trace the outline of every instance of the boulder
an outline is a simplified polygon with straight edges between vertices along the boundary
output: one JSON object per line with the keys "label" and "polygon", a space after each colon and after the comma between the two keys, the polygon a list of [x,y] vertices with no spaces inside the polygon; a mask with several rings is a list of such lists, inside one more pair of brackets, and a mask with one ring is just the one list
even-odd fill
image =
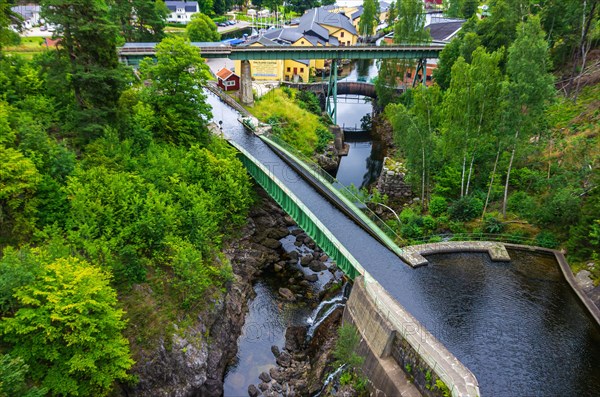
{"label": "boulder", "polygon": [[315,272],[319,272],[327,269],[327,266],[322,262],[315,260],[314,260],[309,263],[309,268],[313,271]]}
{"label": "boulder", "polygon": [[251,384],[248,388],[248,393],[250,397],[255,397],[259,396],[260,392],[260,390],[253,384]]}
{"label": "boulder", "polygon": [[280,248],[282,244],[280,241],[272,238],[266,238],[260,243],[263,245],[268,248],[273,249],[275,250]]}
{"label": "boulder", "polygon": [[289,301],[294,301],[296,300],[295,296],[292,291],[287,288],[279,288],[278,292],[283,298]]}
{"label": "boulder", "polygon": [[271,351],[276,358],[280,355],[280,351],[278,346],[274,345],[271,346]]}
{"label": "boulder", "polygon": [[290,354],[284,351],[279,356],[276,360],[276,363],[281,367],[286,368],[292,365],[292,358]]}
{"label": "boulder", "polygon": [[299,351],[303,349],[306,336],[307,328],[306,326],[291,326],[286,329],[285,338],[285,348],[288,352],[293,353]]}
{"label": "boulder", "polygon": [[268,383],[272,380],[271,379],[270,375],[266,372],[262,372],[259,376],[259,379],[264,382],[267,383]]}
{"label": "boulder", "polygon": [[304,277],[304,279],[310,282],[316,282],[318,280],[318,276],[315,274],[305,274]]}
{"label": "boulder", "polygon": [[313,259],[313,258],[312,254],[308,254],[301,257],[300,264],[305,267],[308,266]]}

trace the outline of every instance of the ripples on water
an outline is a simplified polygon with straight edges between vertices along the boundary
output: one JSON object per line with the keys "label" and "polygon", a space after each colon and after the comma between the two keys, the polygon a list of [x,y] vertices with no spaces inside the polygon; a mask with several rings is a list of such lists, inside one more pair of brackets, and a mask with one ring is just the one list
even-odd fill
{"label": "ripples on water", "polygon": [[421,311],[415,314],[432,332],[443,343],[477,376],[483,396],[595,396],[600,389],[600,331],[563,277],[554,258],[517,251],[510,251],[512,263],[491,262],[486,254],[429,255],[430,265],[416,270],[412,281],[421,292]]}

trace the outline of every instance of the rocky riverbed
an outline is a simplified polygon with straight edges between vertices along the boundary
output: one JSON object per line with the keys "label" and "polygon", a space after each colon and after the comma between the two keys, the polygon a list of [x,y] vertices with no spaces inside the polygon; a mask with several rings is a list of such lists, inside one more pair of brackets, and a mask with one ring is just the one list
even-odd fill
{"label": "rocky riverbed", "polygon": [[[224,252],[232,267],[234,276],[225,293],[216,298],[212,305],[197,315],[193,322],[164,324],[167,336],[147,348],[136,350],[134,374],[139,380],[135,386],[124,386],[121,394],[129,396],[221,396],[224,391],[223,383],[227,366],[235,361],[240,337],[248,311],[248,304],[255,296],[254,283],[268,278],[271,286],[276,286],[276,306],[295,305],[308,314],[300,324],[288,327],[285,333],[285,344],[266,353],[273,354],[274,363],[269,371],[259,372],[247,382],[266,395],[307,395],[320,389],[341,314],[341,309],[323,321],[310,341],[306,339],[311,313],[321,300],[328,298],[328,291],[341,289],[341,273],[329,259],[262,190],[258,189],[259,200],[252,210],[247,223],[239,235]],[[136,294],[141,299],[152,299],[152,291],[140,287]]]}

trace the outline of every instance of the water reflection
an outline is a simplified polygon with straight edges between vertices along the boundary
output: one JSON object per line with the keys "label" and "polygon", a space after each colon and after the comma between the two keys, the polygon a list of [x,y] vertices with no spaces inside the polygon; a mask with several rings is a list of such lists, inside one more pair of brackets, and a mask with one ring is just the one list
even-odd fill
{"label": "water reflection", "polygon": [[337,171],[336,178],[344,185],[348,186],[352,184],[359,188],[366,187],[375,181],[381,171],[383,159],[383,142],[374,138],[368,133],[346,133],[346,142],[351,146],[347,156],[342,157]]}
{"label": "water reflection", "polygon": [[600,389],[600,335],[598,328],[590,318],[569,286],[564,280],[553,257],[542,257],[518,251],[511,251],[512,263],[492,263],[486,254],[433,255],[428,257],[431,265],[415,270],[414,287],[421,291],[420,311],[411,310],[436,337],[450,349],[478,378],[482,396],[591,396]]}

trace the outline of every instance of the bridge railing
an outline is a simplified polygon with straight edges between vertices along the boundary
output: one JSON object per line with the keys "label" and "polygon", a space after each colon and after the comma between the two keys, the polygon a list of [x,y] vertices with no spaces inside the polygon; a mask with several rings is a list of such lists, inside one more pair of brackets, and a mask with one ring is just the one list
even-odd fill
{"label": "bridge railing", "polygon": [[447,233],[445,234],[437,234],[425,236],[421,238],[413,239],[408,240],[410,245],[449,241],[494,241],[506,243],[535,246],[543,246],[544,242],[530,237],[521,235],[517,233],[467,233]]}
{"label": "bridge railing", "polygon": [[269,134],[267,137],[288,151],[296,157],[312,170],[317,175],[341,193],[345,197],[349,200],[359,209],[393,242],[399,241],[400,237],[395,233],[393,229],[373,212],[355,193],[336,179],[323,169],[313,160],[275,135]]}

